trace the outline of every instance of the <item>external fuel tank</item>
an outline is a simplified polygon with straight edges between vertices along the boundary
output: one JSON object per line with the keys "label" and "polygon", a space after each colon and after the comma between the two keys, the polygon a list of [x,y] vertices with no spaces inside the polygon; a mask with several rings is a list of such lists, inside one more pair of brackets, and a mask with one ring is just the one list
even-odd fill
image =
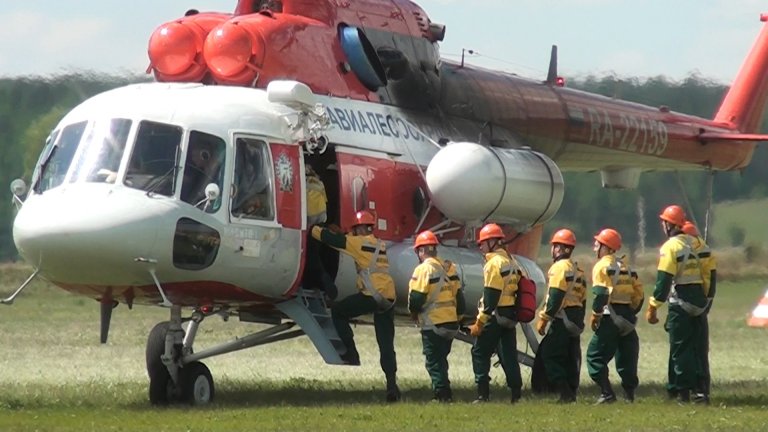
{"label": "external fuel tank", "polygon": [[518,228],[540,224],[550,219],[558,210],[562,202],[564,191],[563,177],[556,164],[546,155],[527,149],[509,149],[487,146],[466,142],[448,144],[435,155],[429,164],[426,173],[427,183],[434,205],[449,218],[459,222],[490,221],[509,224]]}

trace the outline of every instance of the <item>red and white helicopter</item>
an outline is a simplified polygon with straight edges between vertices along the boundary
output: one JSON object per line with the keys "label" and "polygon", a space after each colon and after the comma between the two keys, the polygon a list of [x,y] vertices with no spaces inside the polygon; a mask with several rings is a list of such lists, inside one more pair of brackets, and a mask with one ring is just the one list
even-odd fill
{"label": "red and white helicopter", "polygon": [[[156,29],[149,42],[150,68],[159,82],[125,86],[90,98],[69,112],[50,134],[28,187],[21,179],[11,185],[19,208],[13,231],[17,249],[36,270],[4,303],[9,304],[37,276],[64,289],[101,302],[103,343],[106,339],[112,310],[118,303],[160,305],[170,310],[169,321],[157,324],[149,335],[146,353],[152,403],[179,399],[204,404],[213,398],[213,379],[201,359],[306,334],[327,363],[341,364],[336,337],[322,295],[302,289],[306,223],[305,174],[308,164],[322,177],[329,195],[329,221],[348,229],[357,210],[367,209],[377,214],[376,234],[389,242],[388,255],[398,292],[397,314],[406,317],[407,282],[417,260],[412,251],[413,236],[427,227],[441,236],[440,255],[457,263],[469,303],[482,296],[482,257],[474,243],[474,231],[486,221],[501,223],[509,233],[508,245],[543,295],[546,285],[542,271],[533,261],[542,239],[542,225],[558,211],[563,195],[562,170],[600,170],[605,187],[635,187],[642,171],[652,169],[737,169],[748,165],[756,142],[768,137],[757,132],[768,94],[768,31],[765,27],[713,120],[705,119],[564,88],[557,75],[554,54],[545,82],[441,60],[438,49],[446,27],[431,21],[423,10],[409,0],[240,0],[232,14],[193,11]],[[210,315],[236,316],[244,322],[270,325],[250,336],[203,350],[192,350],[198,326]],[[354,291],[355,265],[344,254],[322,256],[344,297]],[[535,352],[537,340],[529,327],[522,328]],[[531,357],[520,353],[521,362],[531,364]]]}

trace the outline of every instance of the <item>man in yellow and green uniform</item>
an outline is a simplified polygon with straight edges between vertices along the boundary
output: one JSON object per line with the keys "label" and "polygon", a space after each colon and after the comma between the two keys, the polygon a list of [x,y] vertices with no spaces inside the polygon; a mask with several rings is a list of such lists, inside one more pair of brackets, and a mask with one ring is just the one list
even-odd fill
{"label": "man in yellow and green uniform", "polygon": [[408,310],[417,321],[421,329],[423,351],[426,361],[426,368],[432,382],[433,400],[440,402],[452,402],[452,394],[448,372],[449,366],[447,358],[451,350],[453,340],[459,328],[459,318],[464,312],[465,304],[460,281],[455,264],[440,259],[437,255],[438,238],[430,231],[424,231],[418,235],[414,245],[420,264],[415,268],[409,284],[409,293]]}
{"label": "man in yellow and green uniform", "polygon": [[669,239],[661,246],[655,289],[646,312],[646,318],[650,324],[658,324],[657,310],[669,299],[669,310],[667,319],[673,380],[668,383],[668,389],[672,394],[677,393],[680,402],[690,402],[690,392],[697,388],[702,374],[701,325],[700,315],[706,312],[707,298],[703,283],[701,260],[694,254],[691,237],[681,231],[686,219],[684,210],[680,206],[673,205],[666,208],[660,215],[663,230]]}
{"label": "man in yellow and green uniform", "polygon": [[632,271],[623,259],[619,259],[614,255],[621,247],[621,235],[615,230],[607,228],[594,237],[595,241],[594,249],[599,259],[592,271],[592,289],[594,296],[590,325],[594,333],[589,344],[586,357],[588,370],[591,378],[602,389],[597,404],[611,403],[617,401],[609,379],[608,363],[615,357],[616,370],[621,378],[625,401],[633,402],[635,391],[639,382],[637,372],[639,352],[639,340],[635,327],[637,319],[636,314],[642,309],[644,294],[636,272]]}
{"label": "man in yellow and green uniform", "polygon": [[[701,236],[696,226],[691,221],[686,221],[682,228],[683,232],[694,239],[692,243],[693,251],[699,258],[702,270],[703,287],[707,298],[707,305],[705,313],[699,314],[700,330],[699,344],[700,352],[699,358],[701,362],[698,385],[696,389],[696,394],[693,398],[693,401],[708,404],[711,384],[711,379],[709,363],[709,335],[708,314],[716,294],[716,284],[717,280],[716,269],[716,260],[709,247]],[[670,361],[670,377],[674,377],[672,364]]]}
{"label": "man in yellow and green uniform", "polygon": [[[536,329],[541,336],[546,336],[546,349],[542,352],[547,379],[556,386],[560,393],[559,403],[575,402],[579,379],[579,370],[581,353],[580,342],[580,335],[584,327],[584,314],[586,299],[586,286],[583,273],[570,258],[576,243],[575,235],[569,229],[561,229],[555,232],[551,240],[553,263],[548,272],[548,284],[549,288],[544,307],[539,313]],[[552,325],[547,333],[547,325],[550,321]]]}
{"label": "man in yellow and green uniform", "polygon": [[[302,284],[305,289],[318,289],[324,292],[328,300],[335,300],[338,292],[333,280],[324,267],[321,257],[321,248],[326,247],[313,237],[310,228],[306,246],[306,257],[302,280]],[[306,189],[307,211],[307,228],[319,224],[324,224],[327,220],[327,197],[324,185],[322,181],[311,165],[306,164]]]}
{"label": "man in yellow and green uniform", "polygon": [[471,351],[477,392],[476,402],[488,402],[490,392],[490,361],[494,351],[498,351],[499,358],[506,377],[506,383],[511,392],[511,402],[516,403],[521,397],[522,380],[517,358],[515,297],[518,282],[522,274],[520,268],[503,247],[504,233],[498,225],[490,223],[484,226],[480,231],[478,241],[480,249],[485,255],[483,296],[480,302],[476,321],[470,328],[471,335],[477,337]]}
{"label": "man in yellow and green uniform", "polygon": [[342,358],[347,364],[360,365],[359,354],[355,346],[354,337],[350,324],[351,319],[360,315],[373,313],[376,338],[380,352],[380,365],[386,376],[387,388],[386,399],[390,402],[398,401],[401,396],[396,380],[397,363],[394,347],[394,311],[395,291],[394,282],[388,272],[389,264],[387,259],[385,243],[373,236],[373,227],[376,219],[370,212],[362,211],[356,213],[356,223],[351,234],[335,233],[326,228],[314,226],[311,233],[314,238],[354,258],[358,274],[356,285],[358,292],[334,303],[331,309],[331,317],[338,334],[347,349]]}

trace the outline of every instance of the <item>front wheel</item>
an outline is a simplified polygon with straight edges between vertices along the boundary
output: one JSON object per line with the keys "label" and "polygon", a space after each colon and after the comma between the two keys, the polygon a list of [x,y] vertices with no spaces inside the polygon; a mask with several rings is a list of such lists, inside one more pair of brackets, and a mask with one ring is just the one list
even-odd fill
{"label": "front wheel", "polygon": [[201,362],[196,361],[185,365],[180,371],[180,383],[182,400],[192,405],[205,405],[211,402],[214,398],[215,390],[212,376],[208,368]]}

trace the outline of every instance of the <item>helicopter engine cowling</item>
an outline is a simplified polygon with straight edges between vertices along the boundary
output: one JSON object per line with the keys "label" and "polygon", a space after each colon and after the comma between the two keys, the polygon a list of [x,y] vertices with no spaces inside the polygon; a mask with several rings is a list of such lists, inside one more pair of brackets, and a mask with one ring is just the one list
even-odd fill
{"label": "helicopter engine cowling", "polygon": [[151,62],[150,67],[158,81],[167,82],[202,82],[206,77],[208,69],[203,58],[203,44],[208,33],[215,27],[231,18],[231,14],[211,12],[200,13],[196,12],[159,26],[153,33],[149,41],[148,54]]}
{"label": "helicopter engine cowling", "polygon": [[507,149],[466,142],[448,143],[431,159],[426,172],[426,180],[433,203],[445,216],[460,223],[490,221],[510,224],[520,229],[542,223],[554,216],[562,202],[564,191],[563,177],[555,162],[543,154],[527,149]]}

